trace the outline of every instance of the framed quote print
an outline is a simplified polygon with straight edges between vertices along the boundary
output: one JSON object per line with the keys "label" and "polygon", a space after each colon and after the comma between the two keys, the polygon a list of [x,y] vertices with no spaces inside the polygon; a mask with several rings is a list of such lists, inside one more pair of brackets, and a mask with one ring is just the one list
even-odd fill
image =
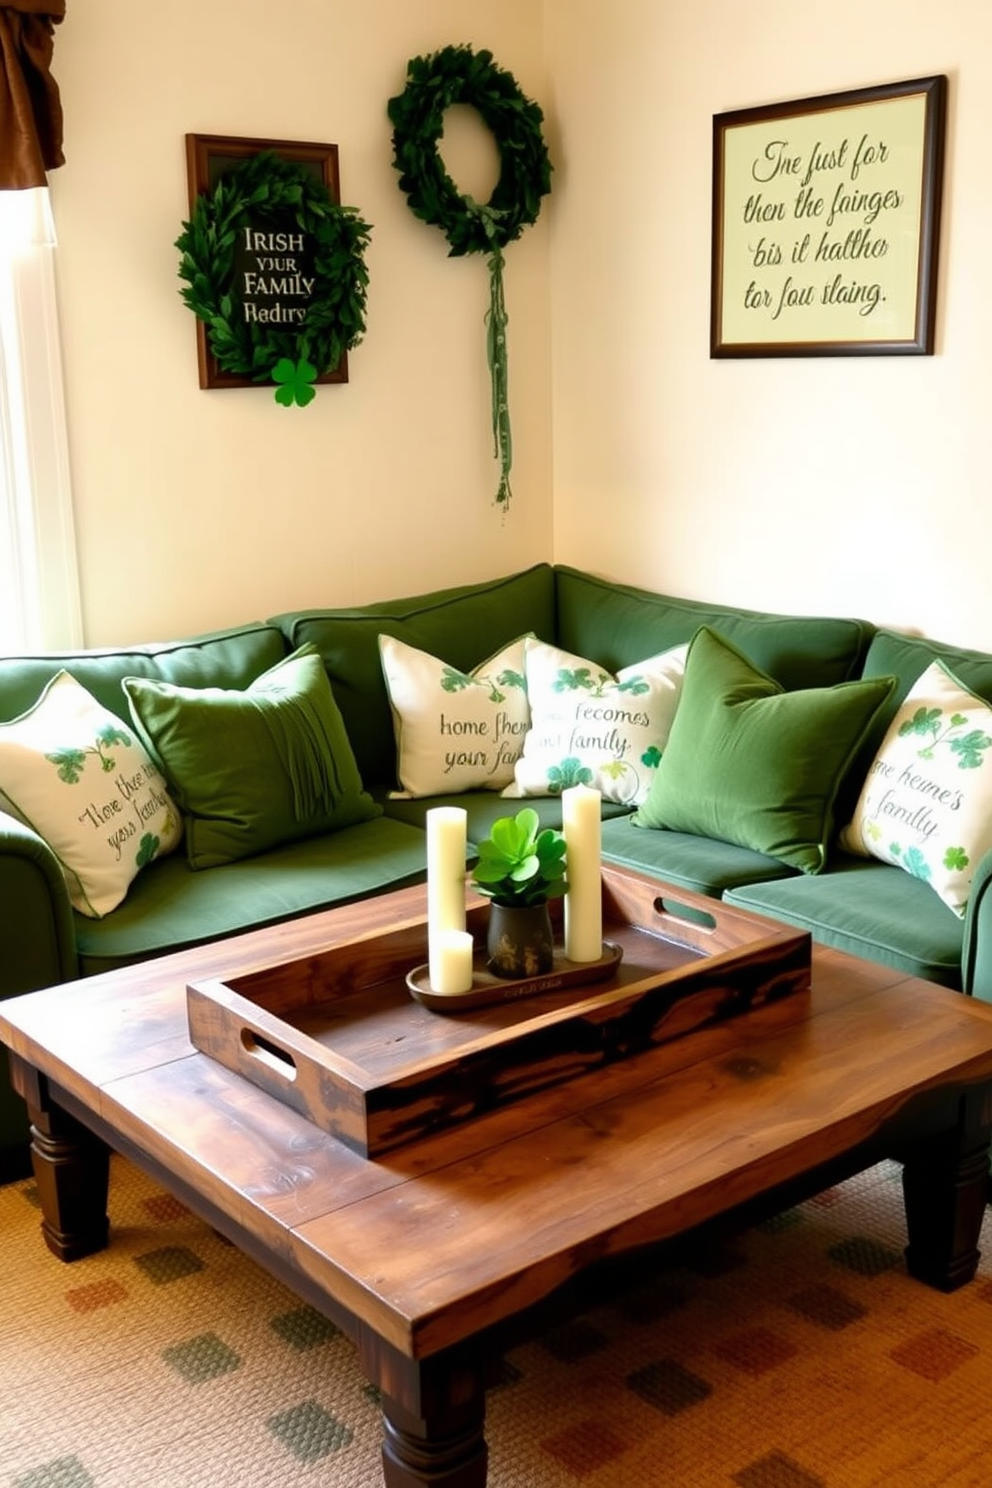
{"label": "framed quote print", "polygon": [[711,325],[711,356],[715,358],[933,353],[947,82],[942,75],[714,115]]}

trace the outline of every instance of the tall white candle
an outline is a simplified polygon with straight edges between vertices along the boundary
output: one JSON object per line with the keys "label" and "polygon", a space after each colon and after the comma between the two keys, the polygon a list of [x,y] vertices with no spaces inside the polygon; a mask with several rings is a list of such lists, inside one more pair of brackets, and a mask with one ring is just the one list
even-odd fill
{"label": "tall white candle", "polygon": [[473,937],[468,931],[448,929],[437,932],[434,938],[434,949],[430,974],[431,989],[436,993],[450,995],[465,993],[471,990],[473,981]]}
{"label": "tall white candle", "polygon": [[428,940],[429,976],[432,987],[437,988],[441,976],[438,937],[441,932],[453,930],[464,931],[466,922],[465,895],[465,878],[467,835],[467,815],[465,809],[454,807],[438,807],[426,811],[427,846]]}
{"label": "tall white candle", "polygon": [[567,891],[564,902],[564,933],[566,958],[575,962],[591,962],[602,957],[601,820],[601,793],[583,784],[562,791],[563,834],[566,842],[566,869]]}

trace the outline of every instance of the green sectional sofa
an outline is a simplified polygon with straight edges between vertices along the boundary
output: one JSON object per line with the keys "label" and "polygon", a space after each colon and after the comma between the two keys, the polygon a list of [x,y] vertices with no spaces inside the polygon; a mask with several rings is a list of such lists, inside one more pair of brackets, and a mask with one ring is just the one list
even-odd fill
{"label": "green sectional sofa", "polygon": [[[850,811],[888,722],[921,671],[937,656],[979,696],[992,700],[992,658],[877,629],[865,620],[749,612],[643,591],[566,567],[541,564],[497,580],[367,606],[302,610],[213,634],[161,644],[0,659],[0,727],[29,713],[58,673],[66,671],[119,721],[124,734],[137,730],[153,759],[168,731],[170,699],[178,695],[196,709],[212,697],[250,698],[247,710],[224,713],[216,733],[230,760],[240,760],[239,717],[258,734],[243,760],[246,780],[260,779],[270,721],[282,705],[284,663],[317,655],[334,703],[320,701],[324,731],[343,728],[360,780],[336,784],[356,809],[307,818],[328,827],[253,839],[245,853],[225,862],[205,851],[193,866],[193,843],[213,841],[211,822],[194,838],[198,776],[178,798],[188,843],[141,866],[118,906],[98,917],[74,907],[59,860],[38,833],[0,808],[0,998],[78,977],[84,997],[86,976],[421,880],[426,868],[424,817],[430,806],[457,803],[467,808],[470,842],[484,837],[493,818],[518,808],[493,789],[400,798],[394,716],[380,658],[380,634],[439,660],[458,678],[526,635],[615,675],[690,641],[688,670],[702,630],[729,646],[730,665],[753,665],[782,694],[851,687],[867,677],[896,678],[844,769],[838,802],[828,813],[831,837],[824,871],[808,873],[778,855],[692,832],[636,825],[644,807],[604,799],[603,857],[810,929],[814,938],[992,1001],[992,861],[980,865],[963,919],[905,868],[839,851],[833,832]],[[10,1089],[0,1047],[0,1179],[25,1171],[27,1134],[22,1104]],[[560,796],[555,792],[531,800],[547,823],[560,823]],[[305,760],[292,768],[294,782],[308,779]]]}

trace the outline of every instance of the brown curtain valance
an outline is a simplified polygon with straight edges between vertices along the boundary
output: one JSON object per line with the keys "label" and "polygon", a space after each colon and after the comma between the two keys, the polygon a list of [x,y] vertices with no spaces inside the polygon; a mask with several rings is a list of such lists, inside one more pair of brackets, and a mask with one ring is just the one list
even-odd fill
{"label": "brown curtain valance", "polygon": [[21,189],[46,185],[46,172],[63,164],[63,117],[58,88],[49,71],[54,49],[54,27],[64,19],[66,0],[0,0],[0,183],[0,190]]}

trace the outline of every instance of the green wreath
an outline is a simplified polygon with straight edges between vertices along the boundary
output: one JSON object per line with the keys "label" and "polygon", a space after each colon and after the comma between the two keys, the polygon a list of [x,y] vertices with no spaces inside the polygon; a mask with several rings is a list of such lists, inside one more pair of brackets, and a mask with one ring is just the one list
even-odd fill
{"label": "green wreath", "polygon": [[[315,394],[310,382],[338,365],[345,351],[357,345],[364,335],[368,275],[363,256],[371,230],[354,209],[336,204],[324,184],[305,168],[264,150],[224,174],[212,190],[201,194],[175,245],[180,251],[181,297],[206,327],[210,350],[223,371],[259,382],[276,381],[278,402],[307,404]],[[313,286],[302,321],[295,327],[282,328],[246,319],[233,292],[239,234],[249,225],[291,221],[313,241]]]}
{"label": "green wreath", "polygon": [[[551,164],[542,131],[543,113],[538,105],[524,96],[511,73],[494,64],[491,52],[457,45],[409,61],[405,90],[388,101],[388,114],[393,127],[394,164],[412,212],[428,224],[440,227],[449,243],[449,257],[476,252],[487,253],[490,272],[490,305],[487,314],[487,356],[491,375],[494,451],[501,464],[501,479],[496,501],[505,508],[509,504],[512,449],[509,419],[506,338],[507,316],[503,291],[503,248],[538,218],[542,197],[550,192]],[[473,106],[494,135],[500,158],[500,176],[487,204],[459,192],[444,166],[438,147],[443,132],[445,111],[456,102]]]}

